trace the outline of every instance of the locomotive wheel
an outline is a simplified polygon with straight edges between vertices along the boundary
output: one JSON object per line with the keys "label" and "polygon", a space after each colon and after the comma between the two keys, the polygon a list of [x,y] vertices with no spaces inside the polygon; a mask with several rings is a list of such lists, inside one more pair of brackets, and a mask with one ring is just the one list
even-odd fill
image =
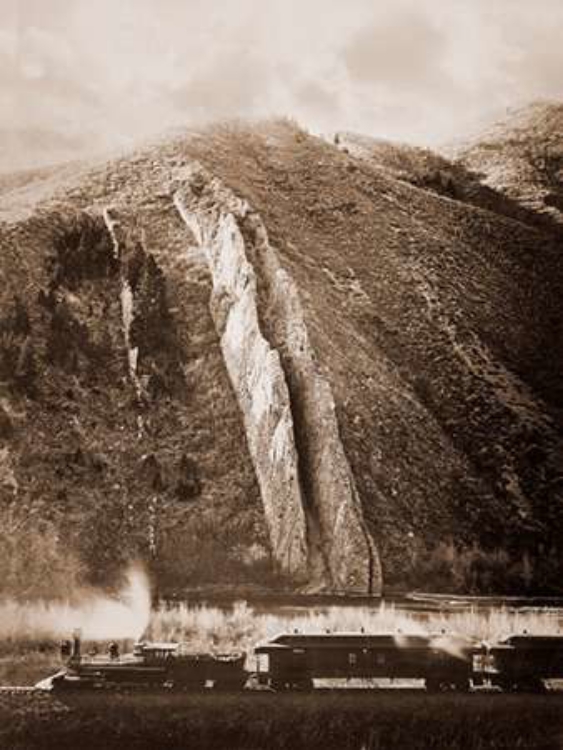
{"label": "locomotive wheel", "polygon": [[314,684],[312,678],[308,677],[304,677],[300,678],[294,679],[287,680],[289,679],[272,678],[270,682],[270,686],[274,691],[279,692],[291,690],[296,691],[307,692],[314,689]]}
{"label": "locomotive wheel", "polygon": [[309,677],[305,677],[298,680],[293,681],[291,684],[291,689],[299,691],[303,691],[307,692],[312,690],[314,687],[313,679]]}
{"label": "locomotive wheel", "polygon": [[239,691],[244,689],[246,682],[246,678],[241,678],[236,680],[216,680],[213,684],[213,689],[216,690],[225,692],[230,691]]}
{"label": "locomotive wheel", "polygon": [[441,693],[450,691],[452,688],[452,684],[446,680],[436,677],[427,677],[425,680],[425,688],[428,693]]}
{"label": "locomotive wheel", "polygon": [[517,684],[507,679],[502,679],[500,678],[495,680],[493,684],[497,686],[504,692],[515,692],[517,688]]}
{"label": "locomotive wheel", "polygon": [[205,689],[205,682],[200,680],[195,680],[191,681],[185,681],[172,683],[172,689],[176,691],[183,691],[187,692],[192,691],[199,691]]}
{"label": "locomotive wheel", "polygon": [[455,681],[453,687],[456,691],[463,692],[469,692],[471,687],[470,679],[466,678],[462,678],[464,679],[459,679]]}
{"label": "locomotive wheel", "polygon": [[286,681],[278,678],[272,678],[270,682],[270,686],[274,691],[278,692],[282,692],[287,690],[291,687]]}

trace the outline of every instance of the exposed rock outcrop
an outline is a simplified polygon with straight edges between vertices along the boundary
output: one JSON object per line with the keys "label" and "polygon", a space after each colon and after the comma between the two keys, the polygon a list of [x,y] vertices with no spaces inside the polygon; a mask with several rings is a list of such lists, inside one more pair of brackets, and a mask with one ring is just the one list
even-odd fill
{"label": "exposed rock outcrop", "polygon": [[340,437],[330,382],[323,376],[309,338],[297,289],[289,274],[281,266],[258,213],[197,166],[184,189],[175,194],[175,204],[199,244],[205,248],[213,278],[212,309],[228,369],[243,413],[251,451],[259,480],[275,556],[285,571],[301,573],[306,556],[310,583],[341,591],[373,592],[381,589],[381,572],[377,552],[366,529],[354,480]]}
{"label": "exposed rock outcrop", "polygon": [[[120,298],[123,326],[124,343],[126,348],[128,365],[129,376],[135,388],[138,398],[142,391],[137,375],[137,369],[138,347],[133,347],[131,343],[131,328],[133,320],[133,293],[129,282],[125,275],[121,272],[120,277]],[[106,207],[102,213],[103,219],[112,241],[113,253],[115,259],[119,262],[121,254],[120,241],[117,234],[119,223],[112,215],[109,208]]]}
{"label": "exposed rock outcrop", "polygon": [[307,577],[307,531],[299,480],[290,401],[278,352],[270,346],[262,334],[258,318],[256,280],[254,271],[246,256],[244,240],[237,225],[235,215],[211,203],[209,215],[198,211],[196,205],[188,207],[178,192],[174,201],[197,240],[205,246],[213,278],[212,313],[220,338],[225,362],[243,414],[249,447],[259,484],[274,557],[284,572],[304,581]]}

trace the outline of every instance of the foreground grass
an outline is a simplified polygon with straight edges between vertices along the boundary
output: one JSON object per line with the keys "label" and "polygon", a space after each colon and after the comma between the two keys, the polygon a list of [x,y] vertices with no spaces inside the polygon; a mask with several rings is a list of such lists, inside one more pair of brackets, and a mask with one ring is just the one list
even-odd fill
{"label": "foreground grass", "polygon": [[43,696],[0,696],[0,746],[16,750],[76,750],[110,750],[126,748],[130,750],[279,750],[289,748],[293,750],[380,750],[436,748],[452,750],[470,750],[531,748],[549,750],[560,748],[563,735],[563,699],[557,696],[453,695],[433,696],[411,693],[355,691],[329,691],[313,695],[296,694],[274,695],[266,693],[234,695],[90,694],[68,696],[62,699]]}
{"label": "foreground grass", "polygon": [[0,686],[27,686],[36,684],[38,681],[60,669],[60,660],[58,649],[54,648],[44,651],[40,651],[35,648],[31,648],[25,652],[0,656]]}

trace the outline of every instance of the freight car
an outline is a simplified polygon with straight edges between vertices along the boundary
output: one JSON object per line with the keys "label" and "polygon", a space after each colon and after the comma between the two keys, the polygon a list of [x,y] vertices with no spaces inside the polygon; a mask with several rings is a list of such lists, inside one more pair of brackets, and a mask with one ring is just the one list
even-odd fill
{"label": "freight car", "polygon": [[258,660],[258,680],[276,690],[309,690],[314,686],[314,679],[329,678],[382,678],[423,679],[429,692],[453,690],[469,691],[473,674],[473,656],[480,652],[480,644],[462,636],[444,635],[430,636],[391,634],[393,635],[344,634],[282,634],[255,649]]}
{"label": "freight car", "polygon": [[545,689],[545,680],[556,679],[563,679],[563,636],[541,636],[524,634],[511,636],[492,646],[488,651],[488,659],[487,670],[491,683],[506,691],[515,692],[519,691],[540,692]]}

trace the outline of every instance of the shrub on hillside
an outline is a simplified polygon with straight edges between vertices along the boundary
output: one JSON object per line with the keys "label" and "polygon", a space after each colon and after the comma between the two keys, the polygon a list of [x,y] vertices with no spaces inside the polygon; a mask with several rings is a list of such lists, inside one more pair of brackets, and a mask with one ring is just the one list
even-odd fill
{"label": "shrub on hillside", "polygon": [[114,275],[119,269],[119,261],[114,257],[112,241],[101,216],[94,216],[84,213],[80,213],[68,220],[54,239],[53,247],[55,252],[50,257],[48,262],[50,273],[56,287],[64,286],[70,289],[75,289],[86,280],[104,278]]}
{"label": "shrub on hillside", "polygon": [[26,307],[16,295],[6,314],[0,321],[0,381],[8,384],[16,390],[29,396],[35,395],[38,370],[29,316]]}
{"label": "shrub on hillside", "polygon": [[0,580],[0,595],[19,599],[54,598],[68,598],[76,588],[82,574],[82,567],[73,554],[65,548],[52,524],[39,518],[39,513],[34,513],[31,509],[20,507],[13,501],[5,504],[0,511],[0,569],[2,573]]}
{"label": "shrub on hillside", "polygon": [[[543,567],[529,555],[525,553],[519,558],[514,558],[504,549],[485,550],[475,544],[469,547],[456,546],[451,540],[439,544],[431,549],[424,547],[414,552],[411,581],[415,587],[427,590],[480,595],[529,595],[532,583],[537,589],[540,566],[545,585],[555,572],[555,567],[551,572],[543,570],[548,565],[544,560]],[[552,558],[554,566],[557,560]]]}

